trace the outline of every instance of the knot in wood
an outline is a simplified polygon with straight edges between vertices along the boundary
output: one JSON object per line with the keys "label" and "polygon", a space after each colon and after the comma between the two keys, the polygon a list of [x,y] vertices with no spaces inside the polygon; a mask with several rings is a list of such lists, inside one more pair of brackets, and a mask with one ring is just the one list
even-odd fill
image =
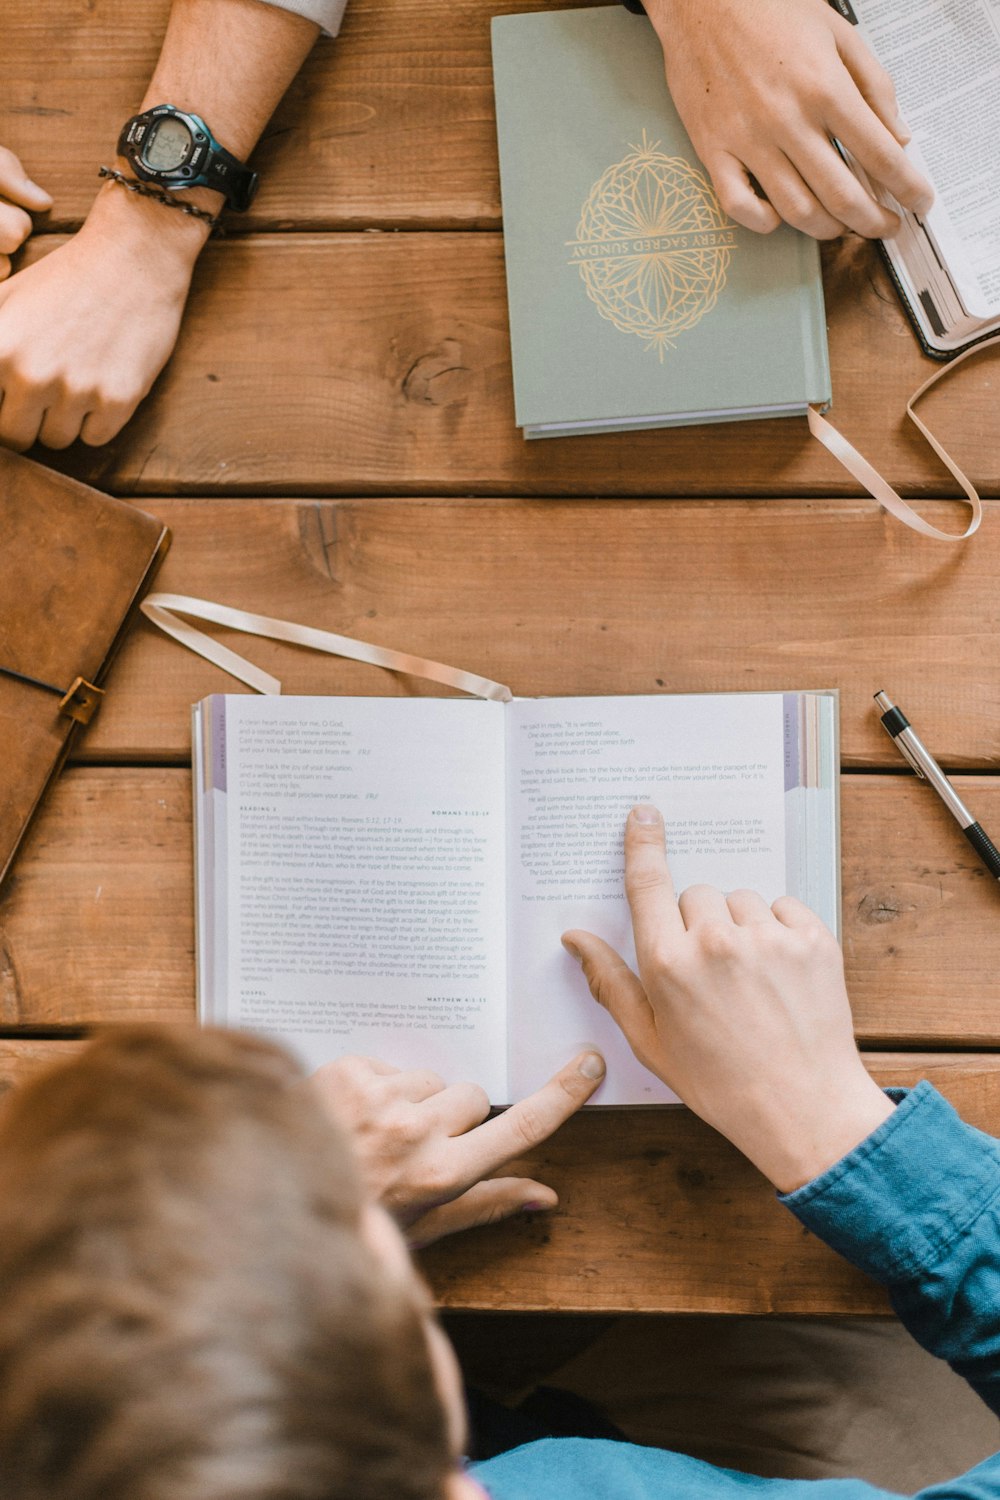
{"label": "knot in wood", "polygon": [[419,404],[441,407],[462,404],[467,400],[472,372],[462,364],[462,350],[458,340],[445,339],[440,346],[417,359],[403,376],[402,391],[407,400]]}
{"label": "knot in wood", "polygon": [[890,898],[867,893],[858,904],[857,913],[862,922],[868,925],[880,925],[896,921],[902,914],[901,907]]}

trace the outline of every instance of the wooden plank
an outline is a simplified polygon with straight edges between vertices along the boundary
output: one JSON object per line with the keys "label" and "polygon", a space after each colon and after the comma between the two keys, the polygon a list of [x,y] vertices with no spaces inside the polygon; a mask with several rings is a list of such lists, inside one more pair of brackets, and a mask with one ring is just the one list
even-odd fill
{"label": "wooden plank", "polygon": [[[993,505],[975,542],[952,553],[901,530],[860,502],[781,501],[604,502],[396,500],[284,501],[152,499],[145,503],[173,529],[173,544],[156,586],[326,628],[476,670],[526,695],[682,692],[838,687],[842,694],[842,752],[846,765],[899,769],[903,763],[873,714],[872,693],[882,687],[899,700],[941,761],[952,769],[995,767],[1000,708],[993,675],[983,671],[982,642],[999,624],[1000,508]],[[212,692],[241,691],[243,686],[141,622],[112,670],[107,699],[78,752],[90,760],[187,760],[190,703]],[[224,631],[215,634],[283,680],[288,693],[435,694],[439,688],[362,665]],[[927,512],[943,518],[946,504]]]}
{"label": "wooden plank", "polygon": [[191,1020],[194,1012],[193,889],[189,774],[181,771],[146,773],[126,770],[65,773],[39,817],[4,889],[0,910],[0,1028],[41,1027],[134,1020]]}
{"label": "wooden plank", "polygon": [[[722,1138],[686,1110],[595,1111],[572,1119],[550,1142],[516,1168],[556,1187],[561,1203],[554,1213],[515,1220],[440,1243],[422,1255],[422,1266],[442,1307],[453,1309],[602,1312],[698,1312],[758,1314],[877,1314],[889,1310],[880,1290],[801,1228],[776,1200],[768,1183]],[[928,1077],[970,1123],[995,1134],[1000,1127],[1000,1056],[884,1054],[866,1058],[870,1070],[882,1085],[906,1086]],[[78,1044],[0,1041],[0,1092],[27,1079]]]}
{"label": "wooden plank", "polygon": [[[77,448],[50,460],[99,486],[130,494],[193,493],[668,495],[839,495],[852,492],[847,475],[809,434],[803,418],[525,442],[514,425],[501,240],[494,234],[373,234],[256,236],[209,245],[201,262],[177,352],[151,395],[118,441],[104,449]],[[831,251],[827,282],[836,420],[850,439],[899,487],[916,494],[945,494],[955,488],[917,435],[903,430],[904,402],[929,369],[874,265],[874,247],[852,239]],[[998,351],[989,351],[926,404],[932,426],[986,494],[1000,494],[1000,437],[992,386]],[[879,518],[884,537],[878,559],[903,536],[897,522]],[[938,543],[924,543],[939,568],[953,556]],[[35,241],[28,258],[44,252]]]}
{"label": "wooden plank", "polygon": [[[190,1020],[194,1008],[192,892],[189,774],[180,769],[80,768],[64,774],[26,845],[0,900],[0,1028],[76,1025],[123,1019]],[[858,1036],[869,1046],[1000,1047],[1000,1015],[995,998],[1000,949],[996,886],[935,798],[909,776],[847,775],[843,780],[844,948]],[[957,779],[987,829],[1000,827],[1000,777]]]}
{"label": "wooden plank", "polygon": [[53,1064],[69,1056],[78,1049],[80,1043],[54,1040],[0,1040],[0,1099],[9,1089],[23,1084]]}
{"label": "wooden plank", "polygon": [[[377,225],[499,226],[500,210],[489,37],[491,15],[523,9],[523,0],[351,0],[339,40],[320,42],[276,113],[254,157],[262,187],[251,213],[229,217],[229,233],[277,225],[322,228]],[[122,121],[135,111],[153,69],[170,0],[36,0],[4,14],[3,90],[0,99],[0,138],[55,197],[52,226],[74,228],[86,212],[97,185],[96,165],[110,160]],[[582,0],[550,0],[550,5],[579,5]]]}
{"label": "wooden plank", "polygon": [[[477,1234],[474,1244],[460,1237],[431,1247],[420,1261],[442,1306],[515,1311],[858,1315],[888,1312],[882,1290],[811,1235],[777,1201],[770,1184],[725,1140],[685,1110],[638,1110],[605,1115],[593,1111],[576,1117],[519,1168],[556,1188],[561,1206],[551,1215],[524,1216]],[[996,1133],[1000,1124],[1000,1057],[916,1057],[911,1055],[865,1059],[882,1085],[906,1086],[928,1076],[972,1124]]]}

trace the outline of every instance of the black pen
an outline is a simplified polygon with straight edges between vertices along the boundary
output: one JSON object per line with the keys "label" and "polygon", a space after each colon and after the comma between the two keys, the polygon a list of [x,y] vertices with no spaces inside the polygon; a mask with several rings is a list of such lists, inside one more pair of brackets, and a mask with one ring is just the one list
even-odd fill
{"label": "black pen", "polygon": [[926,780],[937,793],[960,826],[968,841],[994,878],[1000,879],[1000,852],[961,799],[952,784],[923,744],[900,709],[893,705],[886,694],[880,691],[873,696],[881,712],[881,723],[918,776]]}

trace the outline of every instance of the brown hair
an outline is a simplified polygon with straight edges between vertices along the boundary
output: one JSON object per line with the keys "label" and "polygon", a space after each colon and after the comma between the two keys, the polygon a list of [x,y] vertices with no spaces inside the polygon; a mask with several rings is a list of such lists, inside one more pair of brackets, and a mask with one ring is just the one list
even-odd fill
{"label": "brown hair", "polygon": [[315,1103],[287,1055],[245,1034],[134,1026],[106,1033],[79,1055],[5,1098],[0,1117],[0,1498],[6,1500],[354,1500],[439,1500],[451,1461],[417,1298],[381,1272],[358,1232],[363,1201],[349,1148]]}

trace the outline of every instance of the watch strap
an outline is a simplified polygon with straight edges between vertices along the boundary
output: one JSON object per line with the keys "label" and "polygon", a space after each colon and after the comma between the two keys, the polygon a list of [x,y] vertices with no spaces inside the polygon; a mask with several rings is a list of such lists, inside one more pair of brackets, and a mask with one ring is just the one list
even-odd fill
{"label": "watch strap", "polygon": [[233,209],[240,212],[248,209],[255,195],[258,184],[258,174],[236,158],[224,148],[217,145],[201,175],[200,185],[222,192]]}
{"label": "watch strap", "polygon": [[628,10],[637,14],[645,14],[645,7],[641,0],[622,0]]}

